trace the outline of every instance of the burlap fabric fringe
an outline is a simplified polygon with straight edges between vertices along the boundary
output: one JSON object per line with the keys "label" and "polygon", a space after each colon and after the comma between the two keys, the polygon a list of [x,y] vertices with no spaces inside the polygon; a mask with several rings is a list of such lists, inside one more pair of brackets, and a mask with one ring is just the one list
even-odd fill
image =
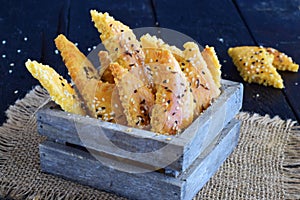
{"label": "burlap fabric fringe", "polygon": [[[296,122],[290,120],[284,121],[277,117],[271,118],[268,116],[251,115],[247,113],[241,113],[237,116],[242,122],[241,132],[238,146],[213,177],[198,194],[194,199],[300,199],[300,127],[296,126]],[[49,96],[45,90],[38,86],[21,100],[17,101],[15,105],[10,107],[7,112],[8,120],[0,129],[0,198],[15,199],[125,199],[114,194],[104,192],[50,175],[41,172],[39,166],[38,144],[45,139],[37,134],[34,114],[40,107],[49,101]]]}

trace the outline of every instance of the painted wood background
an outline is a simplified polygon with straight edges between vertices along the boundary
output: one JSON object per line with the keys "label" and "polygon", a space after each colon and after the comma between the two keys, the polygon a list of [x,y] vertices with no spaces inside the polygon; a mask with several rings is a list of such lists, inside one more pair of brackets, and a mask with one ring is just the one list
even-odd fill
{"label": "painted wood background", "polygon": [[114,0],[106,1],[102,0],[94,1],[58,0],[47,1],[29,0],[20,1],[10,0],[1,2],[0,13],[0,124],[5,121],[5,110],[18,99],[22,97],[38,83],[25,69],[24,62],[29,58],[51,65],[60,73],[66,76],[67,72],[60,57],[55,51],[53,40],[60,32],[66,34],[70,40],[77,42],[79,47],[85,54],[89,54],[89,49],[95,45],[99,44],[98,34],[91,21],[89,14],[90,9],[109,12],[116,18],[134,28],[150,26],[158,26],[173,29],[188,35],[203,45],[207,44],[215,47],[222,65],[223,78],[244,83],[245,90],[242,110],[261,114],[278,115],[285,120],[289,118],[300,121],[300,98],[299,87],[300,77],[299,73],[281,72],[286,88],[281,90],[243,82],[227,53],[229,47],[240,45],[261,45],[275,47],[293,57],[296,62],[300,64],[300,19],[300,0],[278,1],[272,0],[268,1],[254,0],[188,0],[182,1],[176,0],[172,1],[166,0]]}

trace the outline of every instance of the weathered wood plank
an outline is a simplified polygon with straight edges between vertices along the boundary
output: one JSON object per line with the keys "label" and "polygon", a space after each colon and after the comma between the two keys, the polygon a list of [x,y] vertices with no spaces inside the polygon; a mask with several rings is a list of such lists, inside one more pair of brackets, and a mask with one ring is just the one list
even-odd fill
{"label": "weathered wood plank", "polygon": [[[300,43],[299,37],[300,33],[300,23],[299,0],[281,1],[273,1],[275,0],[266,1],[252,0],[254,1],[236,0],[237,4],[255,40],[258,45],[261,45],[275,48],[286,53],[287,55],[291,56],[296,63],[300,64],[300,51],[299,47]],[[300,73],[278,72],[283,76],[285,86],[284,93],[286,96],[296,115],[294,119],[300,120],[300,93],[298,92],[299,88],[298,84],[300,83]],[[272,105],[273,109],[276,109],[279,114],[285,118],[290,118],[284,112],[287,108],[277,104],[278,105]]]}
{"label": "weathered wood plank", "polygon": [[[60,0],[46,1],[22,1],[12,0],[8,1],[2,1],[0,8],[0,56],[1,60],[0,71],[0,86],[1,90],[0,115],[0,126],[6,119],[4,111],[18,99],[23,98],[28,91],[32,89],[33,86],[39,84],[28,72],[24,64],[27,59],[33,59],[45,62],[45,64],[49,64],[56,68],[56,60],[60,59],[59,56],[54,53],[55,50],[52,38],[55,37],[58,25],[60,23],[59,16],[60,11],[65,2]],[[45,57],[46,51],[47,48],[47,54],[52,55],[51,57]]]}
{"label": "weathered wood plank", "polygon": [[223,92],[207,110],[200,116],[182,133],[176,136],[158,135],[152,132],[136,129],[129,129],[127,127],[98,120],[69,114],[60,110],[46,108],[42,109],[37,113],[38,129],[39,133],[53,140],[79,145],[92,150],[116,157],[133,161],[138,165],[142,163],[157,168],[165,168],[173,175],[178,175],[187,168],[218,135],[223,128],[240,110],[242,103],[242,94],[243,92],[242,85],[234,82],[223,80]]}
{"label": "weathered wood plank", "polygon": [[88,153],[84,151],[53,142],[47,141],[40,145],[40,149],[41,167],[43,171],[49,173],[73,180],[86,185],[110,192],[113,192],[131,199],[176,199],[187,200],[192,198],[203,186],[216,171],[233,150],[237,144],[239,134],[240,122],[234,119],[222,130],[221,135],[200,155],[186,172],[177,178],[167,176],[158,172],[140,173],[129,173],[104,165]]}
{"label": "weathered wood plank", "polygon": [[[253,39],[239,13],[233,1],[226,0],[226,1],[197,0],[183,1],[183,2],[164,0],[153,0],[156,13],[157,13],[157,19],[161,27],[173,29],[188,35],[196,40],[199,44],[203,46],[207,44],[215,47],[217,54],[222,65],[222,77],[225,79],[241,82],[244,84],[244,94],[242,110],[254,113],[258,113],[263,115],[268,114],[272,116],[278,115],[285,119],[290,118],[295,119],[292,109],[289,107],[289,103],[286,99],[284,93],[280,90],[262,86],[255,84],[248,84],[243,81],[227,53],[229,47],[248,45],[258,45]],[[259,17],[255,13],[248,18],[253,22],[258,22],[252,26],[251,30],[258,27],[263,35],[266,28],[264,22],[264,18]],[[278,19],[278,24],[274,25],[270,32],[270,34],[281,32],[288,34],[293,31],[286,31],[280,28],[282,23],[281,18],[268,15],[268,22],[275,19]],[[245,6],[249,11],[253,11],[253,1],[243,1]],[[289,22],[283,23],[287,26],[294,27],[299,27]],[[267,3],[263,1],[254,1],[262,4]],[[285,12],[290,12],[291,8],[286,8]],[[265,36],[264,42],[268,41],[268,36]],[[277,1],[277,4],[285,4]],[[279,5],[276,10],[280,10]],[[269,12],[260,12],[264,14]],[[298,39],[294,38],[293,42]],[[296,44],[294,48],[298,48]],[[256,36],[258,33],[254,33]],[[299,99],[295,103],[299,102]],[[291,16],[292,14],[286,15]]]}

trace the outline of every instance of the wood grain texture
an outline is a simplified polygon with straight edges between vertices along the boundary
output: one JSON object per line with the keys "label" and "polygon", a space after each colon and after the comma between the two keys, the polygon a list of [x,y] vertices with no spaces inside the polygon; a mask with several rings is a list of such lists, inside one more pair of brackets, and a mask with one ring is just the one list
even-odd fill
{"label": "wood grain texture", "polygon": [[[46,62],[46,64],[51,64],[54,68],[56,63],[54,50],[55,50],[52,40],[56,34],[59,22],[59,14],[65,2],[56,0],[52,1],[39,1],[35,0],[31,1],[13,1],[5,1],[1,2],[0,11],[0,58],[1,62],[0,67],[0,94],[1,98],[0,109],[0,125],[5,119],[4,111],[18,99],[24,97],[27,92],[32,89],[33,86],[39,84],[30,74],[25,67],[25,63],[28,58]],[[54,56],[50,57],[45,57],[46,53]],[[56,60],[60,59],[58,56]]]}
{"label": "wood grain texture", "polygon": [[108,167],[94,158],[88,153],[84,151],[49,141],[45,141],[40,147],[41,168],[45,172],[49,173],[73,180],[86,185],[110,192],[113,192],[131,199],[174,199],[187,200],[192,198],[203,186],[216,171],[233,150],[237,143],[239,134],[240,122],[234,119],[222,130],[219,138],[214,141],[206,149],[193,163],[190,168],[188,168],[184,174],[176,178],[167,176],[158,172],[140,173],[127,173],[123,171],[119,171],[111,167]]}
{"label": "wood grain texture", "polygon": [[[263,115],[268,114],[272,116],[278,115],[284,119],[292,118],[296,119],[294,114],[284,93],[280,90],[253,84],[244,83],[227,53],[229,47],[245,45],[256,45],[256,42],[249,31],[233,1],[226,0],[221,2],[216,0],[205,0],[201,1],[193,0],[180,3],[178,1],[158,0],[153,0],[157,15],[157,19],[161,27],[170,28],[181,32],[190,36],[203,46],[207,44],[215,47],[217,54],[222,65],[222,77],[225,79],[242,82],[244,85],[243,111],[255,112]],[[248,1],[240,0],[244,3],[245,8],[249,7],[253,14],[253,19],[259,23],[264,21],[254,16],[258,12],[251,8],[254,4],[253,1]],[[265,26],[261,26],[261,30],[265,30]],[[177,12],[179,7],[182,12]],[[290,10],[286,8],[286,13]],[[280,23],[280,18],[276,17]],[[278,27],[274,28],[278,32]],[[274,17],[268,20],[273,20]]]}
{"label": "wood grain texture", "polygon": [[[176,136],[158,135],[152,132],[132,128],[130,132],[127,127],[123,126],[85,117],[69,114],[60,110],[49,109],[49,105],[37,112],[38,128],[39,134],[46,136],[50,139],[64,143],[69,143],[82,146],[95,151],[118,158],[130,160],[137,165],[145,164],[153,168],[167,168],[170,175],[177,176],[189,167],[191,164],[218,135],[223,128],[239,111],[242,105],[243,90],[242,85],[231,81],[222,80],[222,93],[208,109],[199,117],[182,133]],[[148,153],[146,156],[140,153]]]}
{"label": "wood grain texture", "polygon": [[[292,57],[295,62],[299,64],[300,62],[300,51],[299,47],[300,43],[299,32],[300,23],[299,0],[283,1],[261,1],[255,0],[250,2],[246,1],[237,0],[237,5],[250,31],[252,36],[257,44],[260,45],[273,47],[283,52]],[[298,83],[300,83],[300,73],[280,72],[283,78],[285,86],[284,93],[289,104],[293,109],[295,115],[295,119],[300,120],[300,103],[299,105],[300,96]],[[279,107],[278,113],[280,113],[287,109],[288,104],[284,107],[278,105],[272,105],[273,108]],[[287,114],[284,118],[288,118]]]}

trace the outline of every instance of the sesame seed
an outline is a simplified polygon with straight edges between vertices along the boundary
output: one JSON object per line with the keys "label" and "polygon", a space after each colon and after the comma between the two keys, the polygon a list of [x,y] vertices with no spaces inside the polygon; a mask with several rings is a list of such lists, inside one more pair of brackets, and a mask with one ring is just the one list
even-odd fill
{"label": "sesame seed", "polygon": [[224,39],[222,38],[218,38],[218,39],[222,44],[224,41]]}

